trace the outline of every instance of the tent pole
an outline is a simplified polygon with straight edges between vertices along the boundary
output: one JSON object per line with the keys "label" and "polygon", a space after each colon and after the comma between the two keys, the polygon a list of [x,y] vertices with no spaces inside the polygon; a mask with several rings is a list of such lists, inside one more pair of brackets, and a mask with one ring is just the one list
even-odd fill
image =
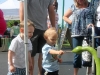
{"label": "tent pole", "polygon": [[24,29],[24,38],[25,50],[25,61],[26,71],[26,75],[29,75],[29,71],[28,60],[28,51],[27,47],[28,43],[28,33],[27,20],[27,0],[24,0],[24,26],[25,24]]}

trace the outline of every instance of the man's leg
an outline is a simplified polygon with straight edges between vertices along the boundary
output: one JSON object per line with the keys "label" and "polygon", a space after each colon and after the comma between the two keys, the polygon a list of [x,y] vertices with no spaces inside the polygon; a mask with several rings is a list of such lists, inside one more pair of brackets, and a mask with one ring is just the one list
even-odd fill
{"label": "man's leg", "polygon": [[31,72],[33,75],[34,65],[34,61],[35,63],[34,58],[37,52],[38,53],[39,53],[38,61],[39,75],[41,75],[42,63],[42,48],[46,41],[45,41],[43,36],[44,32],[43,30],[35,29],[33,36],[31,39],[31,41],[33,46],[32,55],[31,53],[33,65],[32,72]]}
{"label": "man's leg", "polygon": [[30,74],[28,75],[33,75],[34,67],[35,62],[34,61],[34,57],[31,57],[32,61],[32,69],[30,70]]}
{"label": "man's leg", "polygon": [[78,75],[78,72],[79,68],[74,68],[74,75]]}
{"label": "man's leg", "polygon": [[39,70],[38,75],[41,75],[42,69],[42,53],[39,53],[38,62],[38,66]]}
{"label": "man's leg", "polygon": [[46,42],[43,36],[44,32],[43,30],[38,31],[41,32],[39,36],[38,43],[38,52],[36,53],[39,53],[38,62],[38,66],[39,70],[38,75],[41,75],[42,69],[42,48]]}
{"label": "man's leg", "polygon": [[34,65],[35,63],[34,58],[37,52],[38,48],[38,43],[39,33],[38,29],[35,29],[34,34],[33,32],[33,37],[31,39],[32,44],[33,48],[32,52],[31,53],[32,62],[33,64],[31,72],[30,70],[30,75],[33,75],[34,73],[33,74],[34,70]]}

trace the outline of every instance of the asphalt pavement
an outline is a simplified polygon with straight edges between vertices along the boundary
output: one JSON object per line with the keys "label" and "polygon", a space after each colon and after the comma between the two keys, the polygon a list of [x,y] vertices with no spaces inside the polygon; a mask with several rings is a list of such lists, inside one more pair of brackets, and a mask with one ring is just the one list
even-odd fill
{"label": "asphalt pavement", "polygon": [[[73,75],[73,55],[75,54],[71,53],[65,53],[62,57],[63,62],[60,64],[59,63],[60,67],[59,75]],[[9,52],[0,52],[0,75],[7,75],[8,70],[7,57],[7,53]],[[35,58],[35,66],[34,75],[38,75],[37,61],[38,53]],[[86,68],[82,67],[79,71],[78,75],[86,75]]]}

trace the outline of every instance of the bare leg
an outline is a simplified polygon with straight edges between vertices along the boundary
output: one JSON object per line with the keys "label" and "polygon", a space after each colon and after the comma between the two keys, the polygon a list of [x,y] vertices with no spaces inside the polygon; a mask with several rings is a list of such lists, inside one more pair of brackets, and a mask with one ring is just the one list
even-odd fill
{"label": "bare leg", "polygon": [[87,67],[88,73],[88,75],[91,74],[91,67]]}
{"label": "bare leg", "polygon": [[33,67],[32,65],[32,70],[30,71],[30,75],[33,75],[34,67],[35,62],[34,61],[34,57],[30,57],[32,58]]}
{"label": "bare leg", "polygon": [[74,75],[77,75],[78,73],[79,68],[74,68]]}
{"label": "bare leg", "polygon": [[38,66],[39,70],[38,75],[41,75],[42,67],[42,53],[39,53],[38,62]]}
{"label": "bare leg", "polygon": [[[33,72],[32,70],[34,70],[32,68],[34,67],[32,66],[31,70],[30,68],[29,71],[29,75],[33,75],[32,71]],[[29,65],[30,67],[30,64]]]}

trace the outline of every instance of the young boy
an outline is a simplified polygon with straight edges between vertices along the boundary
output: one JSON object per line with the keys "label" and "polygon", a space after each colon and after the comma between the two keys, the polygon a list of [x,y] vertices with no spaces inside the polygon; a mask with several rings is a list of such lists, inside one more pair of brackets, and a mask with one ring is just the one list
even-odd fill
{"label": "young boy", "polygon": [[52,27],[52,28],[47,29],[44,34],[44,37],[46,41],[46,44],[43,46],[42,51],[43,56],[42,65],[42,75],[58,75],[59,68],[58,61],[61,62],[62,60],[61,59],[57,57],[57,55],[61,55],[65,52],[61,50],[58,51],[54,49],[54,45],[56,44],[56,41],[58,37],[56,29]]}
{"label": "young boy", "polygon": [[[26,75],[25,72],[26,74],[25,65],[25,55],[24,40],[24,22],[21,22],[20,25],[20,33],[17,35],[18,36],[13,39],[9,48],[8,55],[8,66],[9,64],[8,68],[9,66],[9,71],[7,75]],[[28,47],[27,45],[28,49],[28,53],[29,65],[30,65],[29,68],[30,70],[32,68],[32,64],[30,50],[32,50],[32,45],[30,39],[33,35],[34,29],[34,25],[29,19],[27,23],[28,29]]]}

